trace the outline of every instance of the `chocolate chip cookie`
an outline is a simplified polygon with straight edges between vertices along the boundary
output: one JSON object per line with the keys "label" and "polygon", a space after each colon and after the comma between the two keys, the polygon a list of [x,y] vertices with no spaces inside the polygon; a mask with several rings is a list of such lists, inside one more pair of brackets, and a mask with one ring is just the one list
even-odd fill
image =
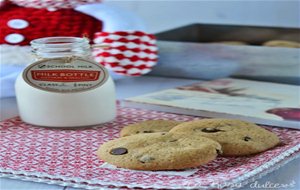
{"label": "chocolate chip cookie", "polygon": [[210,138],[220,143],[222,147],[223,155],[230,156],[236,156],[249,155],[257,153],[262,152],[275,146],[280,142],[279,138],[273,133],[267,130],[252,123],[238,120],[230,119],[202,119],[183,123],[177,126],[170,130],[170,133],[183,134],[188,134],[190,133],[205,137]]}
{"label": "chocolate chip cookie", "polygon": [[245,42],[241,41],[221,41],[217,42],[211,42],[214,43],[218,44],[233,45],[249,45]]}
{"label": "chocolate chip cookie", "polygon": [[268,41],[264,43],[263,42],[263,46],[274,47],[281,47],[296,48],[300,48],[300,43],[298,42],[291,41],[281,40],[271,40],[273,41]]}
{"label": "chocolate chip cookie", "polygon": [[145,133],[163,132],[167,132],[177,125],[181,123],[182,122],[171,120],[148,120],[146,121],[145,121],[133,124],[126,126],[121,130],[120,135],[122,137],[136,134]]}
{"label": "chocolate chip cookie", "polygon": [[197,135],[175,134],[164,132],[159,132],[157,133],[143,134],[133,135],[109,141],[100,146],[97,152],[99,158],[109,163],[119,167],[138,170],[167,170],[182,169],[200,166],[209,162],[210,161],[215,159],[218,154],[222,152],[220,144],[210,139]]}

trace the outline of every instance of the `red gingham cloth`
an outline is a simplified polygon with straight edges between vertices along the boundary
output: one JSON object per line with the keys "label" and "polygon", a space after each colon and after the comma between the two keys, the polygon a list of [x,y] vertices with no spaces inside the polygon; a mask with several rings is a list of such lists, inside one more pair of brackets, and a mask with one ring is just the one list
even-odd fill
{"label": "red gingham cloth", "polygon": [[103,161],[99,160],[95,153],[99,145],[109,140],[119,137],[119,132],[123,126],[137,122],[152,119],[168,119],[180,121],[189,121],[197,118],[195,117],[140,109],[128,108],[119,108],[117,118],[113,121],[99,126],[69,130],[35,127],[23,122],[18,118],[9,119],[0,123],[0,175],[4,176],[25,178],[29,180],[93,189],[98,189],[104,186],[132,187],[149,188],[180,189],[188,188],[192,189],[220,187],[227,187],[231,185],[237,185],[251,182],[251,178],[260,176],[272,168],[276,168],[284,164],[299,154],[300,134],[299,130],[280,128],[264,127],[275,133],[280,137],[282,144],[265,152],[251,156],[237,157],[219,157],[213,161],[205,165],[198,167],[196,173],[189,176],[183,176],[169,175],[139,171],[102,168]]}
{"label": "red gingham cloth", "polygon": [[[81,37],[84,35],[92,39],[96,32],[102,31],[102,22],[88,15],[79,12],[72,9],[63,9],[55,11],[49,11],[45,9],[25,8],[14,5],[8,5],[1,9],[0,10],[0,17],[1,15],[0,24],[0,44],[11,44],[5,40],[5,37],[10,34],[18,34],[22,35],[25,39],[19,43],[15,43],[11,45],[28,45],[31,40],[44,37],[59,36],[68,36]],[[21,19],[29,23],[27,28],[21,29],[14,29],[8,25],[7,22],[14,19]]]}

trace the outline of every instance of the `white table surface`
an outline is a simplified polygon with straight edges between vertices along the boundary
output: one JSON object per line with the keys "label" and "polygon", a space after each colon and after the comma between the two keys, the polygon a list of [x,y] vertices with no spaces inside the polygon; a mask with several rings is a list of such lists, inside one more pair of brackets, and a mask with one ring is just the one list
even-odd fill
{"label": "white table surface", "polygon": [[[196,82],[196,80],[180,79],[169,78],[153,77],[139,77],[137,78],[127,78],[116,81],[117,97],[120,99],[155,91],[172,87],[189,84]],[[295,183],[294,187],[285,189],[300,190],[300,158],[292,161],[281,168],[277,170],[258,180],[257,180],[256,184],[261,186],[269,184],[274,184],[276,183],[284,185],[285,184]],[[31,182],[5,178],[0,178],[0,190],[79,190],[71,187],[66,187],[55,185],[50,185],[42,183]],[[15,98],[6,98],[0,100],[0,104],[1,112],[0,119],[3,120],[18,115],[18,113]],[[250,184],[240,189],[259,189],[255,188],[254,184]],[[260,188],[263,189],[273,189],[271,188]]]}

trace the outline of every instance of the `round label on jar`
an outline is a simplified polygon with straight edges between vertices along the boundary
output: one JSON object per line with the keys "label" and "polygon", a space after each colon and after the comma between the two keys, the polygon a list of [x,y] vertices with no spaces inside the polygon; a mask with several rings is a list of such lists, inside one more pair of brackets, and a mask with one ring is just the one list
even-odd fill
{"label": "round label on jar", "polygon": [[30,85],[36,88],[47,91],[54,92],[65,93],[80,92],[90,90],[98,87],[105,83],[109,76],[107,70],[103,66],[96,63],[92,61],[76,57],[72,57],[68,58],[61,58],[45,59],[34,63],[30,65],[24,70],[23,75],[24,80]]}

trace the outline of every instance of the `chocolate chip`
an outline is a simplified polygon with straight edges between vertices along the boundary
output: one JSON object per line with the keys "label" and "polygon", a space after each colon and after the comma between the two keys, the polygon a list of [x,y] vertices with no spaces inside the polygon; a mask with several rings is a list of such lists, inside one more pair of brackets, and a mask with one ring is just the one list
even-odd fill
{"label": "chocolate chip", "polygon": [[161,135],[166,135],[166,133],[161,133]]}
{"label": "chocolate chip", "polygon": [[139,134],[139,131],[136,131],[136,134]]}
{"label": "chocolate chip", "polygon": [[178,140],[176,139],[172,139],[174,140],[170,140],[169,142],[176,142]]}
{"label": "chocolate chip", "polygon": [[223,151],[222,153],[222,150],[216,149],[216,151],[218,155],[222,155]]}
{"label": "chocolate chip", "polygon": [[204,128],[200,131],[208,133],[213,133],[223,131],[216,128]]}
{"label": "chocolate chip", "polygon": [[148,130],[142,132],[145,133],[152,133],[154,132],[150,130],[146,131]]}
{"label": "chocolate chip", "polygon": [[110,154],[115,155],[121,155],[129,153],[127,152],[129,151],[125,148],[119,147],[117,148],[111,149]]}
{"label": "chocolate chip", "polygon": [[246,136],[245,138],[244,136],[244,141],[248,141],[251,140],[251,137]]}

